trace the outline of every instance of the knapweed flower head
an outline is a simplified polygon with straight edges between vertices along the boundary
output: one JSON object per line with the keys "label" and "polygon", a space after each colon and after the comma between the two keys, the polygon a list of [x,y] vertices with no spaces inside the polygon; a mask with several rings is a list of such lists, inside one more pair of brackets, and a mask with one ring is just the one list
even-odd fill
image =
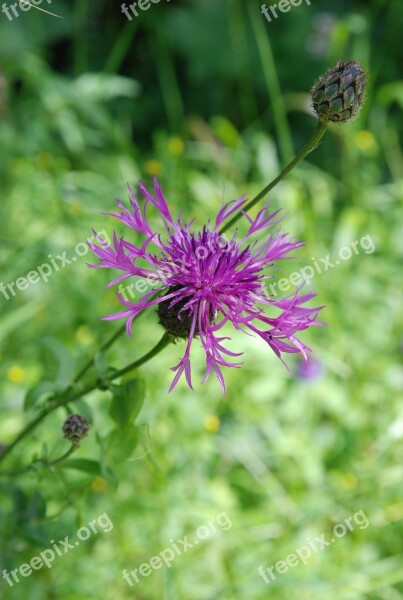
{"label": "knapweed flower head", "polygon": [[[170,392],[183,374],[192,390],[190,352],[196,339],[200,339],[206,358],[206,370],[203,382],[214,372],[225,391],[222,367],[239,367],[240,363],[233,361],[240,354],[232,351],[224,345],[229,338],[223,335],[222,328],[229,323],[237,330],[261,337],[282,361],[282,353],[301,353],[305,356],[309,348],[295,337],[297,333],[311,326],[320,324],[316,319],[319,309],[303,306],[315,296],[311,293],[301,295],[299,290],[285,298],[277,299],[269,296],[264,282],[273,277],[276,261],[287,257],[289,253],[303,245],[301,241],[294,241],[276,225],[282,220],[277,211],[269,215],[267,203],[254,218],[244,213],[247,224],[246,234],[237,240],[237,231],[230,240],[218,231],[225,221],[245,204],[247,198],[243,197],[226,204],[219,210],[213,225],[210,221],[195,233],[192,229],[193,221],[184,224],[181,216],[174,221],[158,180],[154,175],[154,194],[138,182],[145,203],[142,209],[129,185],[131,208],[127,208],[118,200],[119,212],[109,213],[143,238],[142,244],[136,245],[124,237],[114,234],[113,244],[108,245],[98,237],[98,245],[90,243],[91,248],[102,264],[88,265],[95,268],[113,268],[122,272],[106,286],[120,284],[117,296],[124,308],[121,312],[104,317],[104,319],[127,318],[126,329],[130,336],[134,319],[145,309],[156,306],[160,322],[173,339],[185,338],[186,345],[183,355],[172,369],[176,373],[170,387]],[[137,302],[129,301],[120,282],[133,277],[145,279],[149,289]],[[149,204],[157,209],[163,220],[164,234],[152,229],[146,214]]]}

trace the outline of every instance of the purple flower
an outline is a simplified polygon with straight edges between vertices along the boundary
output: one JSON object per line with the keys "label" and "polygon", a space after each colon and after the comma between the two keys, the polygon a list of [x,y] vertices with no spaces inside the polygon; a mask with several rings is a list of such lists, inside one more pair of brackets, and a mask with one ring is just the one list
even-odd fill
{"label": "purple flower", "polygon": [[[268,294],[264,282],[274,277],[273,268],[277,260],[284,258],[293,250],[303,245],[300,241],[294,242],[276,225],[284,218],[278,216],[279,210],[269,215],[267,205],[253,218],[244,213],[249,226],[245,235],[237,241],[237,231],[230,240],[220,233],[219,229],[226,219],[241,209],[246,201],[245,197],[229,202],[219,210],[213,226],[209,222],[197,233],[191,231],[192,222],[184,224],[181,217],[174,221],[159,183],[154,175],[154,196],[139,181],[139,186],[145,201],[142,211],[129,185],[131,208],[127,209],[117,200],[120,212],[110,214],[141,235],[145,241],[137,246],[114,234],[113,243],[110,247],[97,236],[100,245],[88,244],[101,262],[91,268],[116,268],[122,273],[107,285],[109,287],[131,277],[142,278],[147,281],[149,289],[137,303],[124,298],[122,283],[116,296],[125,308],[120,312],[104,317],[104,319],[127,319],[126,328],[130,336],[133,321],[141,311],[153,306],[157,307],[160,322],[174,339],[183,338],[187,340],[185,351],[177,365],[171,368],[175,373],[169,392],[173,389],[183,373],[192,390],[190,352],[193,341],[199,337],[206,356],[205,382],[213,370],[225,393],[225,387],[221,367],[239,367],[240,363],[234,362],[234,357],[241,356],[224,347],[223,342],[231,338],[221,336],[221,329],[230,322],[236,329],[260,336],[283,362],[282,353],[300,353],[306,358],[307,347],[295,337],[296,333],[313,325],[322,325],[315,318],[322,307],[310,308],[304,306],[315,294],[300,295],[298,288],[292,295],[277,300]],[[151,204],[159,211],[165,226],[165,236],[153,231],[146,217],[146,207]],[[269,309],[269,316],[264,313],[265,307]],[[254,239],[263,233],[260,240]]]}
{"label": "purple flower", "polygon": [[302,380],[311,381],[315,380],[319,378],[323,375],[324,371],[323,365],[319,361],[309,357],[305,360],[300,360],[298,364],[297,371],[297,375],[298,379]]}

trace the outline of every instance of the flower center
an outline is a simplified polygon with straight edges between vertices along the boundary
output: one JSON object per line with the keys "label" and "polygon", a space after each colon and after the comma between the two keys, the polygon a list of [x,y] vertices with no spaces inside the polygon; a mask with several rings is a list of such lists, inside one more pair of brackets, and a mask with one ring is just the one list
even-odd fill
{"label": "flower center", "polygon": [[[160,324],[166,329],[167,333],[171,335],[175,338],[182,338],[187,339],[190,333],[193,316],[189,314],[188,310],[184,310],[178,317],[181,310],[187,302],[188,298],[179,301],[170,307],[170,305],[173,299],[171,298],[167,300],[159,303],[157,312],[159,317]],[[166,295],[179,290],[182,286],[173,286],[167,290]],[[198,336],[198,327],[196,322],[194,336]]]}

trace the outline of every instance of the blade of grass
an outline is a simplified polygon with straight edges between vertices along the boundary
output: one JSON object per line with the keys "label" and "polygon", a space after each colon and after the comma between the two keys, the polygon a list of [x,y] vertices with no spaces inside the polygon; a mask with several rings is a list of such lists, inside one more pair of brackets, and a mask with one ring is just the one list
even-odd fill
{"label": "blade of grass", "polygon": [[239,93],[239,100],[245,123],[247,127],[257,119],[261,127],[261,123],[252,74],[250,70],[247,66],[250,55],[248,44],[246,26],[243,3],[241,0],[228,0],[227,5],[229,29],[231,40],[231,45],[236,64],[240,67],[236,76]]}
{"label": "blade of grass", "polygon": [[249,4],[248,6],[252,27],[257,44],[268,92],[271,102],[281,155],[283,165],[289,163],[294,155],[292,139],[278,77],[271,45],[259,12],[254,4]]}
{"label": "blade of grass", "polygon": [[158,38],[154,35],[149,38],[153,48],[154,62],[158,77],[169,123],[172,131],[178,131],[181,125],[184,113],[184,106],[174,67],[169,49],[164,41]]}
{"label": "blade of grass", "polygon": [[[76,76],[84,73],[89,70],[88,41],[88,35],[86,32],[87,22],[94,18],[90,14],[88,0],[76,0],[74,7],[73,18],[75,34],[73,39],[74,41],[73,47],[74,57],[74,69]],[[89,18],[87,19],[87,13]]]}
{"label": "blade of grass", "polygon": [[131,21],[127,22],[122,32],[117,39],[106,61],[104,68],[104,72],[118,72],[127,54],[131,44],[137,31],[140,20]]}

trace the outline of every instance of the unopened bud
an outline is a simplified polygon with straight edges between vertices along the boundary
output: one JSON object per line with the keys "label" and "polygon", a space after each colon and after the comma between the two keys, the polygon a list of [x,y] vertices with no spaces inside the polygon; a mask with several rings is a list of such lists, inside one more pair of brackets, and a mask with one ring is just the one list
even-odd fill
{"label": "unopened bud", "polygon": [[364,102],[367,80],[367,76],[360,64],[354,61],[339,61],[336,65],[324,73],[316,82],[311,92],[314,111],[322,121],[331,121],[341,123],[347,122],[357,116]]}
{"label": "unopened bud", "polygon": [[75,414],[68,417],[63,426],[64,437],[73,443],[78,444],[83,438],[87,436],[89,429],[89,425],[85,417]]}

